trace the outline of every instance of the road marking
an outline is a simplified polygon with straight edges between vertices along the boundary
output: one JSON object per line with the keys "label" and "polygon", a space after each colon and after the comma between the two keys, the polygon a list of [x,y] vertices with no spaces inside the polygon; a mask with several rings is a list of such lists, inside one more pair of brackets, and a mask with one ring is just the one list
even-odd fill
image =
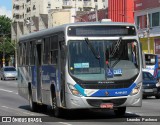
{"label": "road marking", "polygon": [[21,113],[34,116],[35,114],[30,113],[21,111],[14,108],[9,107],[5,106],[0,106],[7,109],[11,109],[12,110],[21,112]]}
{"label": "road marking", "polygon": [[134,115],[142,116],[142,114],[138,113],[130,112],[126,112],[126,113]]}
{"label": "road marking", "polygon": [[2,91],[12,93],[17,94],[19,94],[12,91],[4,89],[0,89],[0,91]]}
{"label": "road marking", "polygon": [[2,91],[8,92],[12,93],[13,91],[2,89],[0,89]]}
{"label": "road marking", "polygon": [[73,125],[65,122],[64,122],[57,122],[65,125]]}

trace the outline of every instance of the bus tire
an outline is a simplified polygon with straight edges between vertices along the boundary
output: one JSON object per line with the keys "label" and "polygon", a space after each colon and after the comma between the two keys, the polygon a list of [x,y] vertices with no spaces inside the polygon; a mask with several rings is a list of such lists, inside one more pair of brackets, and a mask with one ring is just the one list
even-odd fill
{"label": "bus tire", "polygon": [[46,112],[47,110],[47,105],[43,104],[39,105],[39,107],[41,112]]}
{"label": "bus tire", "polygon": [[158,91],[156,97],[155,95],[156,99],[160,99],[160,87],[158,87]]}
{"label": "bus tire", "polygon": [[58,118],[61,117],[62,117],[62,109],[57,106],[56,93],[54,91],[52,94],[52,103],[53,115]]}
{"label": "bus tire", "polygon": [[38,110],[37,109],[38,106],[36,102],[33,102],[33,99],[31,91],[29,93],[29,102],[30,110],[34,112]]}
{"label": "bus tire", "polygon": [[126,107],[119,107],[115,110],[114,111],[114,112],[117,117],[121,117],[125,115],[126,109]]}

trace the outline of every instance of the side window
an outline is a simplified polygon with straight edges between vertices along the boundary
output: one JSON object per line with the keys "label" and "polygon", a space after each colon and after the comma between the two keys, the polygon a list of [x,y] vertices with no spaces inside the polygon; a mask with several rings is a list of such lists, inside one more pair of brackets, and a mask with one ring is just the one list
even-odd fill
{"label": "side window", "polygon": [[51,46],[50,51],[51,64],[56,64],[58,60],[58,36],[56,35],[51,37],[51,41],[50,48]]}
{"label": "side window", "polygon": [[153,80],[154,78],[149,72],[148,74],[148,78],[149,76],[150,80]]}
{"label": "side window", "polygon": [[26,44],[25,42],[22,46],[22,64],[23,66],[26,65]]}
{"label": "side window", "polygon": [[43,64],[48,64],[50,61],[50,57],[49,59],[50,55],[49,57],[50,47],[50,37],[46,37],[48,38],[44,38],[44,42],[43,51]]}
{"label": "side window", "polygon": [[20,65],[21,67],[22,63],[22,57],[23,59],[22,52],[22,43],[19,43],[18,52],[19,57],[18,55],[19,59],[18,57],[18,65]]}
{"label": "side window", "polygon": [[32,41],[30,43],[30,48],[31,54],[30,52],[30,57],[29,62],[30,60],[30,65],[34,65],[35,63],[35,56],[34,43],[36,42]]}
{"label": "side window", "polygon": [[30,43],[28,43],[30,42],[26,43],[26,65],[29,65],[30,52]]}

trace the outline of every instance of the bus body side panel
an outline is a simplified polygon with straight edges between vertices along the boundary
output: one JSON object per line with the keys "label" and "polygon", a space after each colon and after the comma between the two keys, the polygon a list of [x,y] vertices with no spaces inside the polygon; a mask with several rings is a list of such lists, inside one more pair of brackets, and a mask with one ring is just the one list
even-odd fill
{"label": "bus body side panel", "polygon": [[44,104],[50,105],[51,103],[51,84],[57,85],[56,84],[56,67],[53,65],[43,65],[42,68],[42,100]]}
{"label": "bus body side panel", "polygon": [[18,84],[18,94],[24,98],[28,100],[28,94],[29,96],[28,89],[28,83],[32,82],[31,81],[31,74],[30,76],[31,72],[30,67],[26,66],[27,67],[18,67],[18,82],[17,80]]}
{"label": "bus body side panel", "polygon": [[36,91],[37,85],[37,81],[36,80],[37,76],[36,71],[36,66],[31,66],[31,79],[32,77],[31,84],[31,88],[33,100],[34,101],[36,102],[37,100],[37,96],[36,92],[38,91]]}

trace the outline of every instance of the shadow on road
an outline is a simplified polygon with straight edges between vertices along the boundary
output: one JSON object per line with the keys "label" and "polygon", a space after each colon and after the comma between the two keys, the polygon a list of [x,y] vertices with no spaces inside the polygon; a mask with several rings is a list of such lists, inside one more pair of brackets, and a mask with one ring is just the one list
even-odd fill
{"label": "shadow on road", "polygon": [[[64,110],[64,113],[62,119],[66,121],[74,122],[81,121],[79,122],[86,121],[93,121],[98,122],[102,120],[103,121],[109,121],[113,122],[114,121],[122,121],[127,119],[125,118],[135,118],[140,117],[140,116],[133,113],[134,114],[130,113],[126,113],[124,117],[117,117],[115,116],[113,111],[111,110],[107,110],[103,109],[99,110],[100,109],[96,110],[98,109],[91,110],[87,109],[83,110],[82,109],[80,110]],[[50,117],[54,117],[53,114],[52,110],[49,106],[46,112],[39,111],[36,113],[41,113],[43,117],[43,115]],[[19,108],[29,111],[30,111],[29,105],[24,105],[26,106],[20,106]]]}

